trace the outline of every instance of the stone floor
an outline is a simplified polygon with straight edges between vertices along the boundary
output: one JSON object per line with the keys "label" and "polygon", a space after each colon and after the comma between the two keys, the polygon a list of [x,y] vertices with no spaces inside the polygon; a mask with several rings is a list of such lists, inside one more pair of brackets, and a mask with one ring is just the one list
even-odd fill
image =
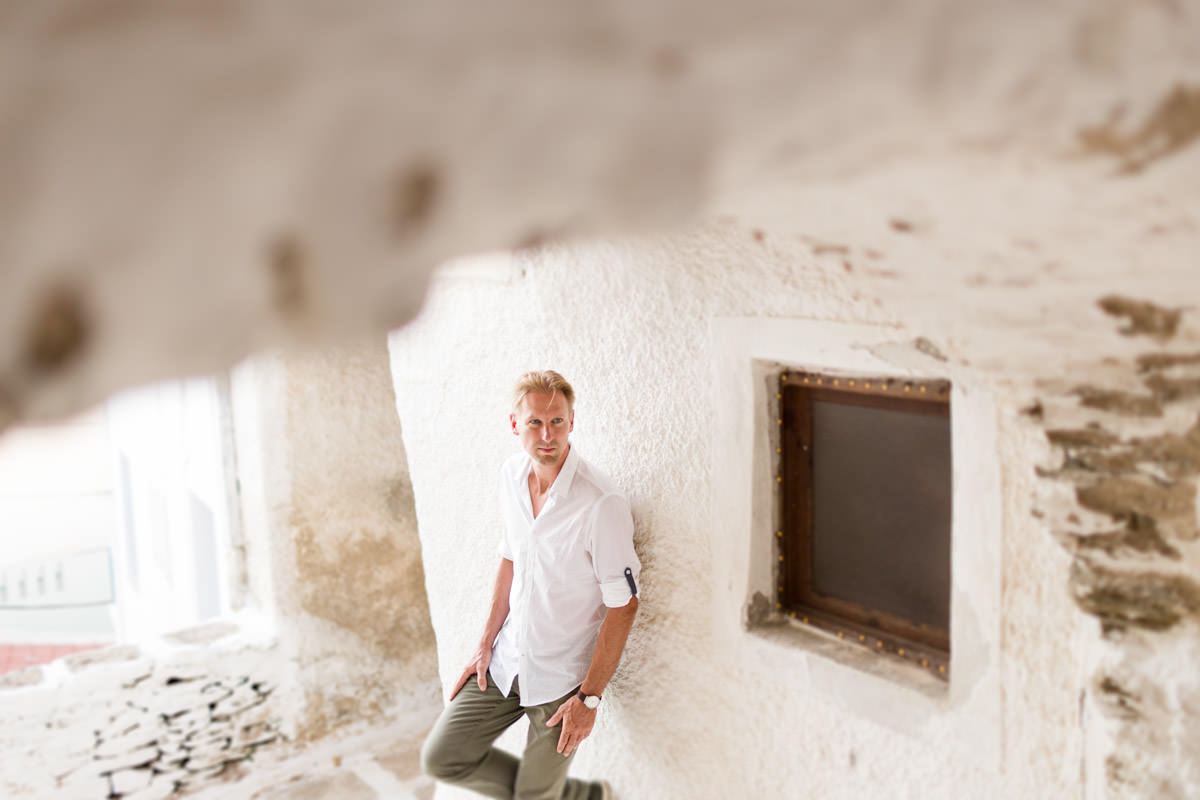
{"label": "stone floor", "polygon": [[264,758],[242,769],[229,780],[188,796],[196,800],[432,800],[435,783],[421,773],[419,762],[420,745],[440,710],[440,704],[402,714],[387,726],[367,728],[332,736],[301,751],[282,757]]}

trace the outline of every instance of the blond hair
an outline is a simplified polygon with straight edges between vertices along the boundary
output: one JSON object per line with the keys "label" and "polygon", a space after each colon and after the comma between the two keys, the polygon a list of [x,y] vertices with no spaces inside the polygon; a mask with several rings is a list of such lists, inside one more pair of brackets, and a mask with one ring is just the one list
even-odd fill
{"label": "blond hair", "polygon": [[569,409],[573,409],[575,395],[573,387],[561,374],[552,370],[526,372],[518,378],[513,390],[512,408],[515,413],[518,409],[525,396],[532,393],[560,393],[565,397]]}

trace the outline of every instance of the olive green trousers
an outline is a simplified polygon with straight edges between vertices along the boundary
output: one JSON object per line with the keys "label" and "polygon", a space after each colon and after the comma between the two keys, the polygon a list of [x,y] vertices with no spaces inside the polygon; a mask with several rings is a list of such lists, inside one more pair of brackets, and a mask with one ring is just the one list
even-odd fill
{"label": "olive green trousers", "polygon": [[[435,724],[422,749],[422,765],[426,774],[440,781],[469,789],[483,795],[501,800],[588,800],[591,784],[566,776],[574,754],[565,757],[556,751],[562,724],[548,728],[546,723],[562,703],[574,695],[573,691],[561,698],[541,705],[521,707],[517,681],[505,698],[488,673],[486,691],[481,691],[475,678],[471,677],[455,698],[448,704]],[[519,759],[493,746],[496,739],[523,715],[529,718],[529,729],[523,757]]]}

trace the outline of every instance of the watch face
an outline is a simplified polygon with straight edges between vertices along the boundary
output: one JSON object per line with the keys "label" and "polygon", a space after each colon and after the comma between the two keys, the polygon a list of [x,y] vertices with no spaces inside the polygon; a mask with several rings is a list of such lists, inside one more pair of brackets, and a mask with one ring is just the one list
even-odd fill
{"label": "watch face", "polygon": [[599,696],[586,696],[584,700],[585,706],[591,709],[595,709],[599,706],[601,699]]}

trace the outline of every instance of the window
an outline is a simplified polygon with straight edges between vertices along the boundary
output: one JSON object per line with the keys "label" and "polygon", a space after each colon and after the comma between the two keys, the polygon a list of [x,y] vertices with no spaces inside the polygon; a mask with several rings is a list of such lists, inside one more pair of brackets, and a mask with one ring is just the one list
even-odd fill
{"label": "window", "polygon": [[820,628],[841,638],[915,663],[946,678],[950,654],[951,536],[952,489],[949,382],[824,375],[786,371],[779,376],[779,456],[778,608],[799,622]]}

